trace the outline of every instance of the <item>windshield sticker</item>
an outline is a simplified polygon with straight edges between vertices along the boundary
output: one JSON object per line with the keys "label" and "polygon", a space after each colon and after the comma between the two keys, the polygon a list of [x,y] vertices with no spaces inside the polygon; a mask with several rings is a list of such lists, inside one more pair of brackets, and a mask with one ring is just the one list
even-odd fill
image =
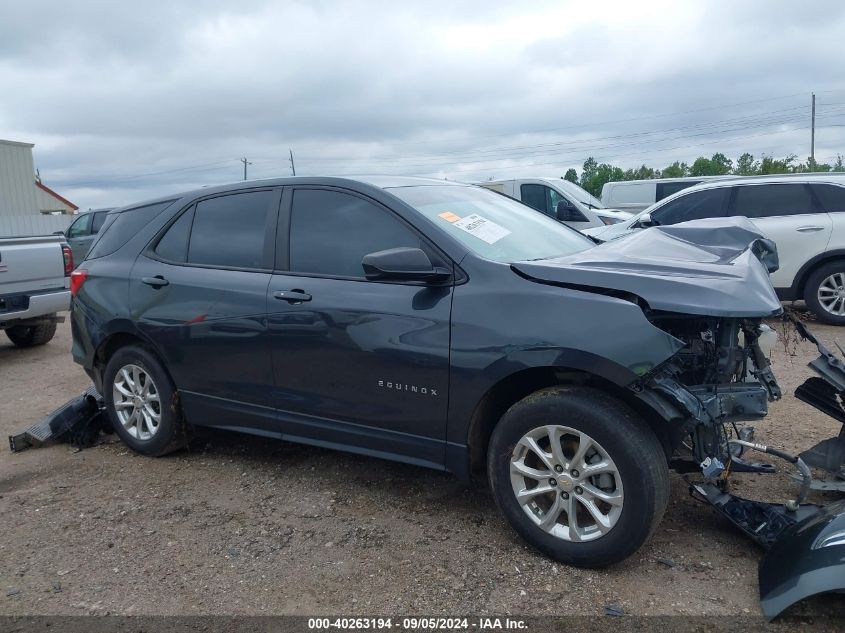
{"label": "windshield sticker", "polygon": [[447,211],[440,214],[439,213],[439,217],[447,221],[448,222],[453,223],[459,221],[461,217],[449,211]]}
{"label": "windshield sticker", "polygon": [[454,222],[454,226],[476,237],[489,244],[493,244],[511,233],[509,230],[477,214],[473,214]]}

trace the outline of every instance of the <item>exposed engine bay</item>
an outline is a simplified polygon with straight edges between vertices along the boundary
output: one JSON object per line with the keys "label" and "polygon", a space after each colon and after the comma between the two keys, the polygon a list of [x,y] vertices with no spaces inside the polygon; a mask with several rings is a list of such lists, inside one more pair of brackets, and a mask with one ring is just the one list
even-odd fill
{"label": "exposed engine bay", "polygon": [[[766,416],[769,402],[780,400],[782,393],[767,359],[778,336],[758,319],[683,317],[673,314],[652,314],[651,322],[685,343],[683,350],[645,376],[636,388],[644,399],[653,390],[670,399],[679,410],[681,448],[686,450],[687,458],[674,461],[676,469],[686,473],[700,472],[703,481],[688,480],[691,495],[707,503],[769,553],[762,559],[759,570],[760,599],[764,614],[771,618],[792,604],[813,594],[845,590],[845,501],[822,506],[805,501],[811,489],[845,492],[845,361],[822,345],[801,322],[786,315],[802,338],[816,345],[821,355],[808,365],[817,373],[796,389],[796,397],[844,424],[838,436],[824,440],[797,455],[753,442],[753,427],[738,424]],[[791,464],[796,472],[791,476],[797,483],[796,495],[779,504],[741,498],[729,492],[729,477],[732,472],[774,473],[774,466],[746,461],[742,455],[747,451],[763,452]],[[824,479],[814,479],[811,467],[824,473]]]}

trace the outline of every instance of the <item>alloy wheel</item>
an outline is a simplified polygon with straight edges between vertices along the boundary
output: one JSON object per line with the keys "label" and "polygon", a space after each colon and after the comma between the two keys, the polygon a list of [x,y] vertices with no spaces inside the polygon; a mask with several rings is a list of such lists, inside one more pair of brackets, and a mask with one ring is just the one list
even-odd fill
{"label": "alloy wheel", "polygon": [[556,537],[567,541],[580,542],[596,540],[609,532],[617,523],[621,515],[624,499],[622,480],[618,469],[605,449],[587,434],[565,426],[549,425],[536,428],[526,433],[514,447],[510,462],[511,484],[517,501],[534,524]]}
{"label": "alloy wheel", "polygon": [[161,421],[161,404],[158,390],[152,378],[144,368],[134,364],[127,364],[117,372],[113,381],[113,401],[118,420],[129,435],[136,439],[143,441],[151,439],[158,431]]}
{"label": "alloy wheel", "polygon": [[823,280],[819,286],[817,296],[819,303],[824,310],[829,313],[838,316],[845,316],[845,273],[841,272],[837,272],[830,275]]}

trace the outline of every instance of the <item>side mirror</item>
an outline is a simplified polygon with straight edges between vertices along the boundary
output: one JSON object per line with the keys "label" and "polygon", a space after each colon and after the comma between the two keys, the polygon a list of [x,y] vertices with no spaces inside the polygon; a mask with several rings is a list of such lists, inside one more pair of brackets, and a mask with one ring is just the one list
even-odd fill
{"label": "side mirror", "polygon": [[586,222],[587,220],[579,210],[567,200],[560,200],[556,206],[556,220],[563,222]]}
{"label": "side mirror", "polygon": [[424,251],[418,248],[401,247],[372,253],[365,255],[362,260],[362,264],[367,280],[426,281],[431,282],[444,281],[450,277],[451,273],[446,269],[433,266],[431,261]]}
{"label": "side mirror", "polygon": [[646,228],[659,225],[653,220],[650,213],[644,213],[638,221],[638,225],[642,228]]}

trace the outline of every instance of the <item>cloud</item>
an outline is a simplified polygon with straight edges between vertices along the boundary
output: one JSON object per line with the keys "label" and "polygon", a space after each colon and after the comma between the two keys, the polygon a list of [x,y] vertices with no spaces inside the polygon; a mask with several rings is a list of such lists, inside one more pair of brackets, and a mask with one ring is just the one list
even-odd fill
{"label": "cloud", "polygon": [[298,173],[418,173],[468,179],[531,173],[559,174],[591,155],[625,166],[647,163],[660,166],[720,150],[733,157],[741,151],[808,154],[809,92],[820,95],[816,155],[824,160],[845,149],[845,105],[845,80],[838,71],[839,41],[845,28],[845,4],[816,2],[682,3],[673,2],[513,3],[255,2],[172,3],[56,2],[7,3],[0,11],[0,137],[36,142],[35,159],[46,182],[83,207],[121,204],[167,192],[240,179],[242,155],[252,160],[251,177],[289,174],[288,148],[294,148]]}

